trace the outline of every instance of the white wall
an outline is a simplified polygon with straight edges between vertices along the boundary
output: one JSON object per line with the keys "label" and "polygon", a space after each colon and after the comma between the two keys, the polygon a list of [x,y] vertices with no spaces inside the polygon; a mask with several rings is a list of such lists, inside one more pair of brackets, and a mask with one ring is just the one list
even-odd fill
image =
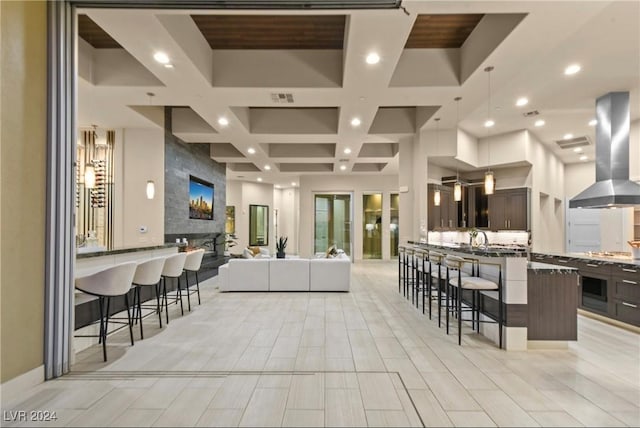
{"label": "white wall", "polygon": [[229,250],[233,253],[241,253],[243,248],[247,247],[249,243],[249,205],[265,205],[269,207],[269,245],[267,246],[273,253],[275,249],[274,207],[274,191],[272,184],[267,184],[247,182],[242,182],[235,180],[227,180],[226,199],[226,204],[235,206],[236,235],[238,244]]}
{"label": "white wall", "polygon": [[[114,216],[113,220],[114,236],[114,248],[163,244],[164,240],[164,131],[159,128],[134,129],[128,128],[116,130],[116,138],[114,150],[115,183],[114,194]],[[155,198],[149,201],[146,196],[146,182],[152,179],[155,183]],[[145,226],[148,232],[140,232],[140,226]]]}
{"label": "white wall", "polygon": [[[363,193],[383,193],[382,238],[383,259],[390,259],[390,232],[389,227],[390,215],[389,206],[390,193],[398,193],[398,175],[373,175],[339,176],[329,175],[331,176],[304,176],[300,178],[299,201],[300,210],[299,221],[299,254],[303,257],[310,257],[314,252],[314,193],[324,193],[347,192],[352,193],[353,220],[352,225],[352,257],[356,260],[362,260],[363,234],[362,213]],[[402,235],[403,223],[399,225],[401,237]],[[402,215],[403,205],[400,206],[400,215]],[[401,194],[401,204],[403,194]]]}
{"label": "white wall", "polygon": [[299,213],[299,193],[298,188],[288,188],[286,189],[274,189],[274,206],[278,211],[278,230],[276,239],[280,236],[284,236],[288,237],[286,253],[297,254],[299,247],[298,241]]}

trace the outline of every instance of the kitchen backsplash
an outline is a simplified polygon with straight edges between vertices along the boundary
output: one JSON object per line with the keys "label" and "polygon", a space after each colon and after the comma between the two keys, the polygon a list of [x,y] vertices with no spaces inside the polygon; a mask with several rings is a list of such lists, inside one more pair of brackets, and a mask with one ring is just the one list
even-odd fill
{"label": "kitchen backsplash", "polygon": [[[504,231],[496,232],[487,231],[486,234],[490,244],[527,246],[529,245],[529,233],[520,231],[516,232],[508,232]],[[442,232],[438,231],[429,231],[427,234],[427,242],[434,244],[446,244],[469,243],[470,238],[468,232],[458,231],[446,231]]]}

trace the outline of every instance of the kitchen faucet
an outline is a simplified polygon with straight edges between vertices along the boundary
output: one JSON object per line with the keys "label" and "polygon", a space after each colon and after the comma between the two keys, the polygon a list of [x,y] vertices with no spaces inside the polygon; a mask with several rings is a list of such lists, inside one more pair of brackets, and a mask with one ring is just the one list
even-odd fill
{"label": "kitchen faucet", "polygon": [[483,234],[484,238],[484,247],[486,251],[488,248],[489,243],[488,238],[486,232],[481,230],[482,231],[478,231]]}

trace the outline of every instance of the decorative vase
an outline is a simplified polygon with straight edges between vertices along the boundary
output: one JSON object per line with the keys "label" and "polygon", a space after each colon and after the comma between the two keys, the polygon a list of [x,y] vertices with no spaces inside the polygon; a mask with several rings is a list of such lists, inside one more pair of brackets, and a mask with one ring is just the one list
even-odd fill
{"label": "decorative vase", "polygon": [[285,253],[283,252],[277,252],[276,255],[277,258],[280,259],[284,259],[285,257]]}

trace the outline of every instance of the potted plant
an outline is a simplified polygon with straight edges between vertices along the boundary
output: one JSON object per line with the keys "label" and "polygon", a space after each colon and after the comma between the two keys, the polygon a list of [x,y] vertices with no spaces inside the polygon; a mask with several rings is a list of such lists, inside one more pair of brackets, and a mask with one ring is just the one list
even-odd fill
{"label": "potted plant", "polygon": [[285,258],[285,249],[287,244],[288,238],[289,237],[284,237],[280,236],[276,245],[276,252],[277,250],[276,257],[279,258]]}

